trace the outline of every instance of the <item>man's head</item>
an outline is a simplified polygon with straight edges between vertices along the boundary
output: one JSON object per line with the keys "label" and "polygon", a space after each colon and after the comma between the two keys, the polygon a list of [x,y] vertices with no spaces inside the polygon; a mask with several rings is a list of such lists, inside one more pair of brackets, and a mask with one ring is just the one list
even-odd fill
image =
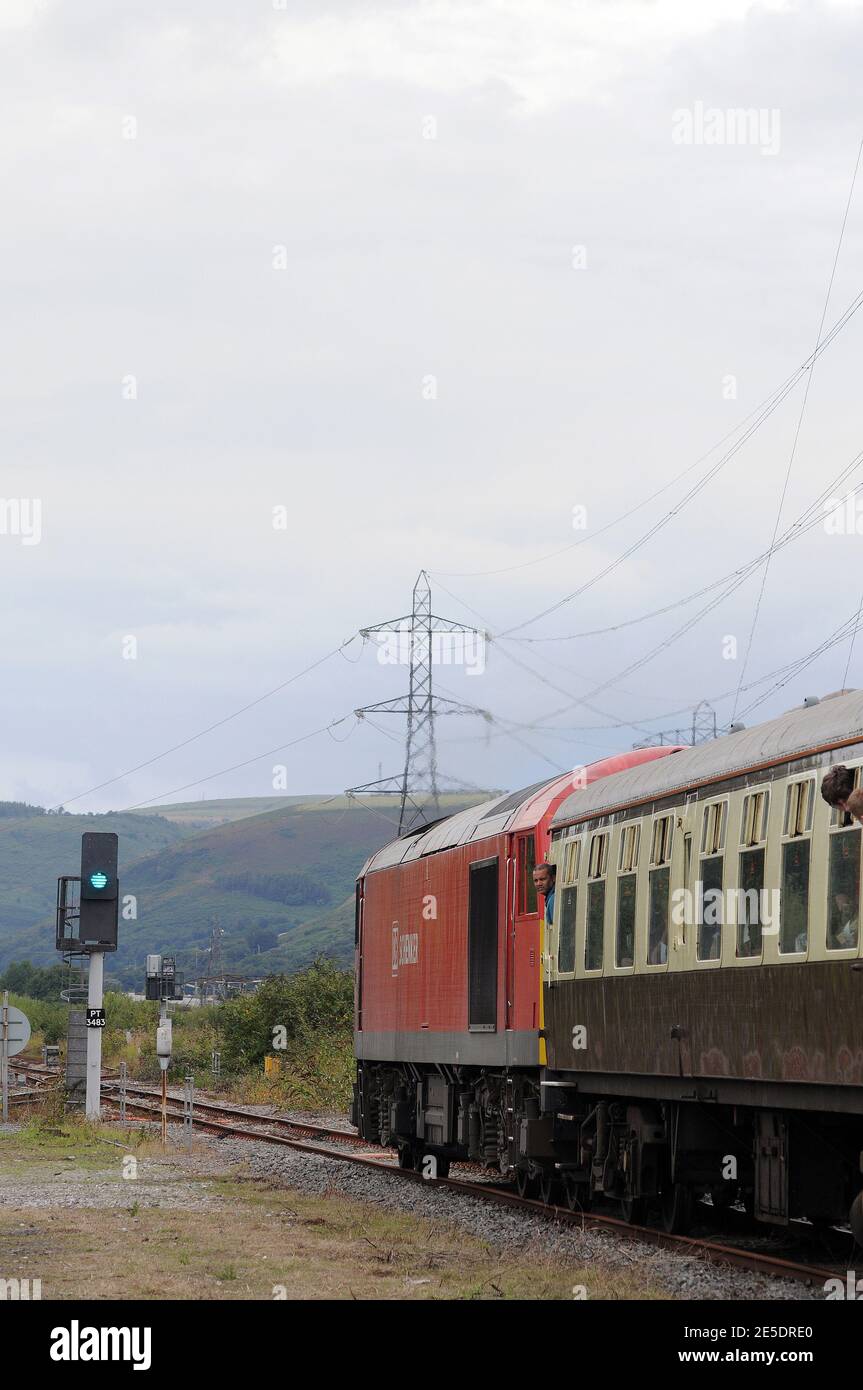
{"label": "man's head", "polygon": [[821,794],[824,800],[831,806],[845,811],[848,799],[854,788],[854,773],[844,765],[839,764],[830,768],[822,779],[821,788]]}
{"label": "man's head", "polygon": [[533,869],[533,883],[536,890],[546,896],[554,889],[556,878],[556,866],[543,861]]}

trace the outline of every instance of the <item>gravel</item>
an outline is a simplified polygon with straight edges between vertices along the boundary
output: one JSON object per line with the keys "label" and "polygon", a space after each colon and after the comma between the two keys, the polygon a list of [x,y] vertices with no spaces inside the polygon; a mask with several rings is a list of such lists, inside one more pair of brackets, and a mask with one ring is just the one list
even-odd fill
{"label": "gravel", "polygon": [[334,1191],[351,1199],[437,1221],[442,1221],[504,1251],[521,1256],[526,1252],[576,1264],[630,1270],[641,1264],[648,1279],[676,1298],[699,1300],[732,1299],[808,1300],[825,1297],[820,1287],[713,1265],[702,1259],[683,1255],[592,1228],[580,1228],[483,1201],[475,1197],[405,1179],[395,1174],[253,1141],[217,1137],[198,1132],[199,1158],[190,1160],[210,1169],[210,1161],[199,1152],[203,1144],[227,1166],[241,1166],[246,1173],[278,1182],[307,1195],[318,1196]]}
{"label": "gravel", "polygon": [[150,1158],[139,1160],[137,1179],[123,1179],[120,1173],[120,1155],[116,1167],[104,1170],[80,1169],[62,1159],[64,1166],[61,1172],[41,1174],[38,1182],[0,1179],[0,1208],[23,1209],[127,1209],[131,1207],[214,1211],[225,1206],[222,1199],[209,1193],[199,1181],[190,1181],[186,1172],[174,1162]]}

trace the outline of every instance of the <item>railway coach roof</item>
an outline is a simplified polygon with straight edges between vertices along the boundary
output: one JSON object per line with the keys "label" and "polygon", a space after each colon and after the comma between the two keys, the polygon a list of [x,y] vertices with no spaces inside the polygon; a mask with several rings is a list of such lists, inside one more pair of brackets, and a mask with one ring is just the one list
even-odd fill
{"label": "railway coach roof", "polygon": [[657,799],[701,784],[719,781],[814,753],[819,750],[836,749],[836,761],[841,761],[841,747],[863,741],[863,690],[823,698],[822,702],[793,710],[757,726],[726,735],[697,746],[676,751],[673,757],[627,770],[574,792],[559,805],[552,819],[552,828],[609,812],[617,807]]}
{"label": "railway coach roof", "polygon": [[[503,794],[438,821],[426,828],[391,841],[369,858],[361,871],[361,875],[410,861],[460,845],[489,838],[505,831],[520,831],[534,828],[547,812],[561,801],[573,785],[573,771],[534,784],[517,792]],[[610,776],[626,768],[667,757],[675,749],[656,747],[612,756],[591,764],[584,770],[589,781]]]}

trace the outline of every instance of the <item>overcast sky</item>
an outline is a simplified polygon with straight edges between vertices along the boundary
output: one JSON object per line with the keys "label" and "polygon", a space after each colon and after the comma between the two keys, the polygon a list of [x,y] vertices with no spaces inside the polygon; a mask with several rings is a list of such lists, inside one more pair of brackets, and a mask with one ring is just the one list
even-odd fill
{"label": "overcast sky", "polygon": [[[288,793],[333,792],[398,769],[402,720],[347,721],[276,756],[270,750],[406,688],[407,672],[359,643],[219,729],[88,797],[71,798],[189,738],[331,652],[360,627],[406,613],[419,568],[431,571],[435,612],[494,633],[482,674],[451,666],[436,672],[443,693],[495,715],[439,721],[440,773],[483,786],[514,787],[631,745],[644,731],[678,726],[699,699],[712,699],[719,721],[756,722],[842,684],[850,644],[835,646],[778,691],[770,679],[736,697],[764,568],[672,642],[677,629],[722,591],[621,628],[722,578],[770,546],[789,464],[780,535],[863,449],[860,379],[863,310],[849,320],[806,377],[693,499],[610,573],[545,619],[528,621],[601,573],[683,500],[754,413],[815,349],[860,140],[859,73],[863,18],[859,2],[742,4],[741,0],[455,0],[339,3],[267,0],[0,0],[3,335],[0,548],[2,698],[0,796],[102,811],[154,799],[273,794],[273,765],[285,763]],[[820,522],[770,562],[744,685],[816,649],[861,603],[863,538]],[[863,290],[863,172],[851,203],[826,314],[824,334]],[[863,634],[853,652],[848,684],[863,685]],[[266,752],[243,770],[210,776]],[[863,483],[862,466],[838,490]]]}

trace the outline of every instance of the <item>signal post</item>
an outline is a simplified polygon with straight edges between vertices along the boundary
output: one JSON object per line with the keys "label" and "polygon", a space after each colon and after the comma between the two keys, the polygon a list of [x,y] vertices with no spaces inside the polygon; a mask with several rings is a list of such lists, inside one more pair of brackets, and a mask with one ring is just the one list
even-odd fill
{"label": "signal post", "polygon": [[[57,949],[69,955],[87,955],[89,962],[87,1010],[86,1115],[89,1120],[100,1120],[102,1031],[105,1025],[104,996],[104,953],[117,949],[119,902],[118,863],[118,835],[110,832],[85,832],[82,836],[80,878],[63,877],[58,881]],[[79,901],[75,903],[74,883],[80,884]]]}

